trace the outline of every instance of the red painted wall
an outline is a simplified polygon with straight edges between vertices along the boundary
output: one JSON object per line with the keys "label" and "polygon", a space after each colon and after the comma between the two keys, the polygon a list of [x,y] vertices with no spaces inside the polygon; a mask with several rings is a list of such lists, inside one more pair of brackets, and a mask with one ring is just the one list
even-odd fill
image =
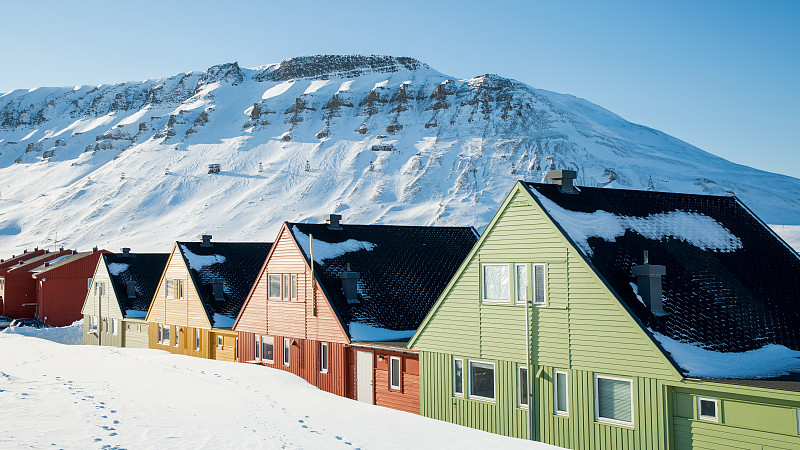
{"label": "red painted wall", "polygon": [[[419,357],[416,353],[395,352],[390,349],[376,349],[353,347],[349,347],[349,371],[351,381],[348,386],[348,398],[355,398],[357,381],[355,364],[357,351],[367,351],[373,353],[373,404],[416,414],[420,413]],[[400,389],[391,389],[389,375],[389,364],[391,356],[400,358],[401,369],[400,380]]]}
{"label": "red painted wall", "polygon": [[[36,306],[22,306],[23,304],[36,303],[36,284],[30,271],[53,259],[66,255],[71,254],[72,250],[64,250],[59,252],[43,253],[26,264],[9,267],[0,270],[0,277],[3,281],[0,291],[0,314],[6,315],[12,318],[34,318],[37,310]],[[30,260],[26,255],[25,261]]]}
{"label": "red painted wall", "polygon": [[104,250],[95,252],[81,258],[36,275],[37,282],[36,299],[39,309],[39,319],[48,324],[56,327],[69,325],[82,318],[81,310],[88,291],[88,279],[92,277],[95,271],[98,261],[102,254],[108,252]]}

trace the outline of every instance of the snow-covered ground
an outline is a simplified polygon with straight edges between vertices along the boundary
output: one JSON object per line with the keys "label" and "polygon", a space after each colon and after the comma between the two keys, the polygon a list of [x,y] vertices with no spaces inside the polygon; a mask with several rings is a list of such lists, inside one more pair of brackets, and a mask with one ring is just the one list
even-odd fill
{"label": "snow-covered ground", "polygon": [[797,251],[800,251],[800,225],[770,225],[771,228],[785,241]]}
{"label": "snow-covered ground", "polygon": [[282,371],[244,364],[222,362],[169,354],[159,350],[118,348],[62,344],[12,333],[0,334],[0,448],[311,448],[315,449],[398,448],[524,448],[553,449],[557,447],[499,436],[415,415],[360,403],[320,391],[297,377]]}

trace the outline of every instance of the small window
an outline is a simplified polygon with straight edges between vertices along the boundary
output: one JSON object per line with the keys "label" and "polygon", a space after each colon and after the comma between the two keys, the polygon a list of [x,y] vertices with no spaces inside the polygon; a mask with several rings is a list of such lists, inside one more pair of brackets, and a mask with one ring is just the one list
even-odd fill
{"label": "small window", "polygon": [[293,300],[297,300],[297,274],[291,274],[291,299]]}
{"label": "small window", "polygon": [[130,332],[131,330],[131,326],[130,324],[126,324],[126,331]]}
{"label": "small window", "polygon": [[237,362],[239,361],[239,348],[238,343],[239,345],[239,338],[237,337],[235,338],[234,353],[234,361]]}
{"label": "small window", "polygon": [[261,338],[259,335],[255,335],[254,338],[254,360],[256,361],[260,361]]}
{"label": "small window", "polygon": [[290,364],[290,339],[286,338],[284,338],[283,343],[283,365],[285,366],[289,366]]}
{"label": "small window", "polygon": [[285,274],[284,273],[283,278],[282,299],[287,300],[291,299],[290,298],[290,276],[289,274]]}
{"label": "small window", "polygon": [[527,264],[515,264],[515,302],[518,304],[524,304],[528,299],[528,285]]}
{"label": "small window", "polygon": [[509,303],[509,268],[507,264],[482,264],[482,300],[487,303]]}
{"label": "small window", "polygon": [[88,278],[87,281],[87,290],[89,290],[90,289],[92,284],[93,278]]}
{"label": "small window", "polygon": [[595,391],[596,417],[597,421],[627,426],[633,426],[633,410],[632,387],[632,380],[628,379],[595,375]]}
{"label": "small window", "polygon": [[219,335],[218,337],[217,335],[217,347],[221,349],[222,347],[223,349],[223,336]]}
{"label": "small window", "polygon": [[268,299],[280,299],[281,297],[280,291],[281,291],[281,274],[268,274]]}
{"label": "small window", "polygon": [[183,280],[177,279],[176,278],[175,283],[176,298],[183,299],[184,297]]}
{"label": "small window", "polygon": [[262,350],[261,355],[262,357],[262,361],[272,364],[274,361],[274,338],[270,336],[262,336]]}
{"label": "small window", "polygon": [[459,358],[453,358],[453,396],[463,397],[463,360]]}
{"label": "small window", "polygon": [[141,333],[141,324],[137,324],[137,333]]}
{"label": "small window", "polygon": [[112,334],[116,336],[117,334],[118,336],[119,328],[119,323],[118,319],[112,319]]}
{"label": "small window", "polygon": [[105,331],[106,335],[110,333],[110,328],[108,325],[108,319],[103,319],[103,323],[102,326]]}
{"label": "small window", "polygon": [[554,371],[554,409],[555,414],[568,416],[568,377],[566,372],[560,371]]}
{"label": "small window", "polygon": [[401,390],[401,359],[398,357],[390,357],[390,388],[392,389]]}
{"label": "small window", "polygon": [[196,328],[195,331],[195,350],[198,351],[200,350],[200,330]]}
{"label": "small window", "polygon": [[470,376],[469,381],[469,397],[493,402],[495,400],[494,363],[469,361]]}
{"label": "small window", "polygon": [[98,324],[98,317],[96,316],[89,316],[90,318],[90,331],[93,332],[97,332]]}
{"label": "small window", "polygon": [[697,402],[697,414],[699,419],[702,420],[718,422],[718,400],[711,398],[698,397]]}
{"label": "small window", "polygon": [[328,343],[322,342],[320,344],[320,372],[324,373],[328,373],[328,361],[329,357],[328,353],[329,351],[328,347]]}
{"label": "small window", "polygon": [[157,325],[157,334],[158,334],[157,338],[157,342],[159,343],[163,342],[163,336],[162,327],[159,323],[159,325]]}
{"label": "small window", "polygon": [[176,326],[174,344],[174,346],[177,347],[179,346],[179,336],[182,330],[182,328]]}
{"label": "small window", "polygon": [[163,337],[162,344],[165,345],[169,345],[170,343],[170,326],[166,325],[162,327],[163,331]]}
{"label": "small window", "polygon": [[533,264],[533,296],[533,304],[540,305],[546,304],[546,289],[545,264]]}
{"label": "small window", "polygon": [[165,286],[166,298],[169,299],[173,299],[174,297],[174,280],[168,278],[165,282]]}
{"label": "small window", "polygon": [[522,408],[527,408],[529,403],[528,371],[526,366],[518,366],[518,406]]}

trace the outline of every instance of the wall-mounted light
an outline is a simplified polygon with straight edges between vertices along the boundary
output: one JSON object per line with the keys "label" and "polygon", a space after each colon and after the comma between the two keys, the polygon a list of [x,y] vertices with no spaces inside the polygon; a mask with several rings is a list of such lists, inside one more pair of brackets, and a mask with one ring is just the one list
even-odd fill
{"label": "wall-mounted light", "polygon": [[385,359],[383,355],[379,355],[378,358],[379,361],[383,361]]}

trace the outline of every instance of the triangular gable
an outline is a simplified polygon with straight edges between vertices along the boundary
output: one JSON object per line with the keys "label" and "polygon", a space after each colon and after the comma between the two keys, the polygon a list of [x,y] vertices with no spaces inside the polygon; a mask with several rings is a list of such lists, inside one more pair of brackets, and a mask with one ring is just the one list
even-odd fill
{"label": "triangular gable", "polygon": [[[101,281],[106,282],[112,286],[108,291],[107,297],[109,302],[108,309],[111,309],[111,305],[114,304],[119,315],[114,317],[124,317],[124,312],[118,300],[118,294],[110,278],[110,274],[108,270],[107,263],[103,255],[98,260],[97,265],[92,277],[92,283],[89,287],[84,303],[82,307],[81,314],[86,315],[91,315],[96,311],[94,297],[94,286],[96,282]],[[92,311],[88,311],[90,306],[92,307]]]}
{"label": "triangular gable", "polygon": [[[153,322],[164,322],[166,317],[167,300],[164,295],[161,295],[167,275],[174,261],[180,268],[188,274],[188,278],[193,282],[187,284],[187,302],[192,297],[188,289],[193,291],[195,299],[200,302],[203,311],[204,311],[206,320],[205,327],[199,328],[211,329],[212,320],[208,317],[208,312],[198,294],[195,282],[187,263],[183,255],[178,242],[175,243],[163,271],[146,316],[144,321]],[[164,316],[159,318],[153,317],[154,309],[159,309],[163,311]]]}

